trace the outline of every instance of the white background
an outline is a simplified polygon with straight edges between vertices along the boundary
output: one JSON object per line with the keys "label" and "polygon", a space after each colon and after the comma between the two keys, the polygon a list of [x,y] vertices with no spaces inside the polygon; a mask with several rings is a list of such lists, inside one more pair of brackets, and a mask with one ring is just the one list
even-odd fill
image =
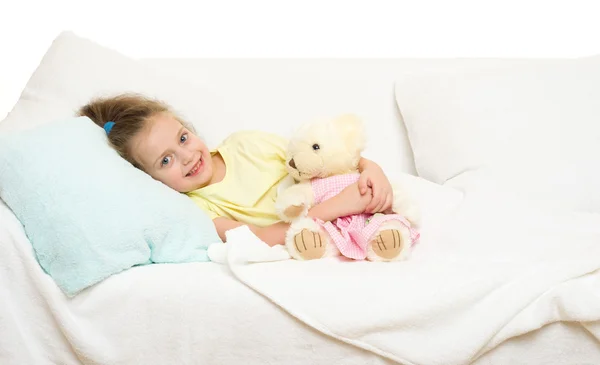
{"label": "white background", "polygon": [[300,1],[278,0],[223,0],[203,1],[162,0],[158,2],[131,0],[0,0],[0,120],[12,108],[29,77],[54,38],[63,30],[69,30],[133,57],[535,57],[581,57],[600,53],[600,5],[597,0],[535,1],[531,0],[477,1],[455,0],[374,0],[354,1],[304,0]]}

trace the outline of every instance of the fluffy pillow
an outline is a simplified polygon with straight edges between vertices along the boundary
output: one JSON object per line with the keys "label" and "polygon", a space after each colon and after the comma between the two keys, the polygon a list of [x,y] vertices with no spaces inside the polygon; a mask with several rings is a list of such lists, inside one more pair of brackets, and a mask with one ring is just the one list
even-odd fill
{"label": "fluffy pillow", "polygon": [[57,121],[28,131],[4,134],[0,138],[0,198],[5,201],[23,225],[41,266],[68,296],[73,296],[82,290],[132,266],[154,263],[208,262],[207,249],[210,244],[221,242],[211,220],[185,196],[171,189],[131,166],[108,145],[104,130],[85,117]]}
{"label": "fluffy pillow", "polygon": [[600,147],[600,56],[581,59],[566,60],[492,70],[445,73],[405,77],[396,81],[396,100],[407,129],[419,175],[436,183],[450,183],[458,187],[496,190],[554,208],[600,212],[600,170],[598,166]]}

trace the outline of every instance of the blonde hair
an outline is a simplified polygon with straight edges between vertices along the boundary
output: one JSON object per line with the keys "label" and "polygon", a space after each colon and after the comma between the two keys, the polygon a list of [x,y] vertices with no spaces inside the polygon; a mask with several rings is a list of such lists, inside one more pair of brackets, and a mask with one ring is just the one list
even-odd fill
{"label": "blonde hair", "polygon": [[154,99],[138,94],[122,94],[118,96],[98,98],[94,99],[79,109],[78,116],[86,116],[99,126],[103,128],[107,122],[114,122],[113,127],[107,135],[109,141],[113,148],[126,160],[136,167],[141,168],[134,159],[131,152],[131,141],[144,127],[151,118],[160,113],[169,113],[175,117],[179,122],[188,127],[189,126],[174,114],[169,105],[159,100]]}

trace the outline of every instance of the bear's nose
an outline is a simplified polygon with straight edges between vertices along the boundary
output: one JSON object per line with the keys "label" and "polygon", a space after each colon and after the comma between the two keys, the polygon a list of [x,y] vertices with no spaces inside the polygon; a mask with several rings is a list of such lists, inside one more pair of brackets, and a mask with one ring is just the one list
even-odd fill
{"label": "bear's nose", "polygon": [[289,166],[295,169],[296,169],[296,165],[294,159],[292,158],[289,162]]}

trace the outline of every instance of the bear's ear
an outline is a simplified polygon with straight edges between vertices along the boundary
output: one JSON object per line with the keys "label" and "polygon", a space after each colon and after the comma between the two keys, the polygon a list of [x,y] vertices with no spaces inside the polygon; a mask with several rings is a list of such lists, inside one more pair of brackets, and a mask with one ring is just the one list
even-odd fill
{"label": "bear's ear", "polygon": [[333,122],[335,130],[341,135],[348,150],[351,151],[355,151],[360,154],[365,147],[366,139],[366,132],[362,120],[357,116],[353,114],[346,114],[338,117]]}

